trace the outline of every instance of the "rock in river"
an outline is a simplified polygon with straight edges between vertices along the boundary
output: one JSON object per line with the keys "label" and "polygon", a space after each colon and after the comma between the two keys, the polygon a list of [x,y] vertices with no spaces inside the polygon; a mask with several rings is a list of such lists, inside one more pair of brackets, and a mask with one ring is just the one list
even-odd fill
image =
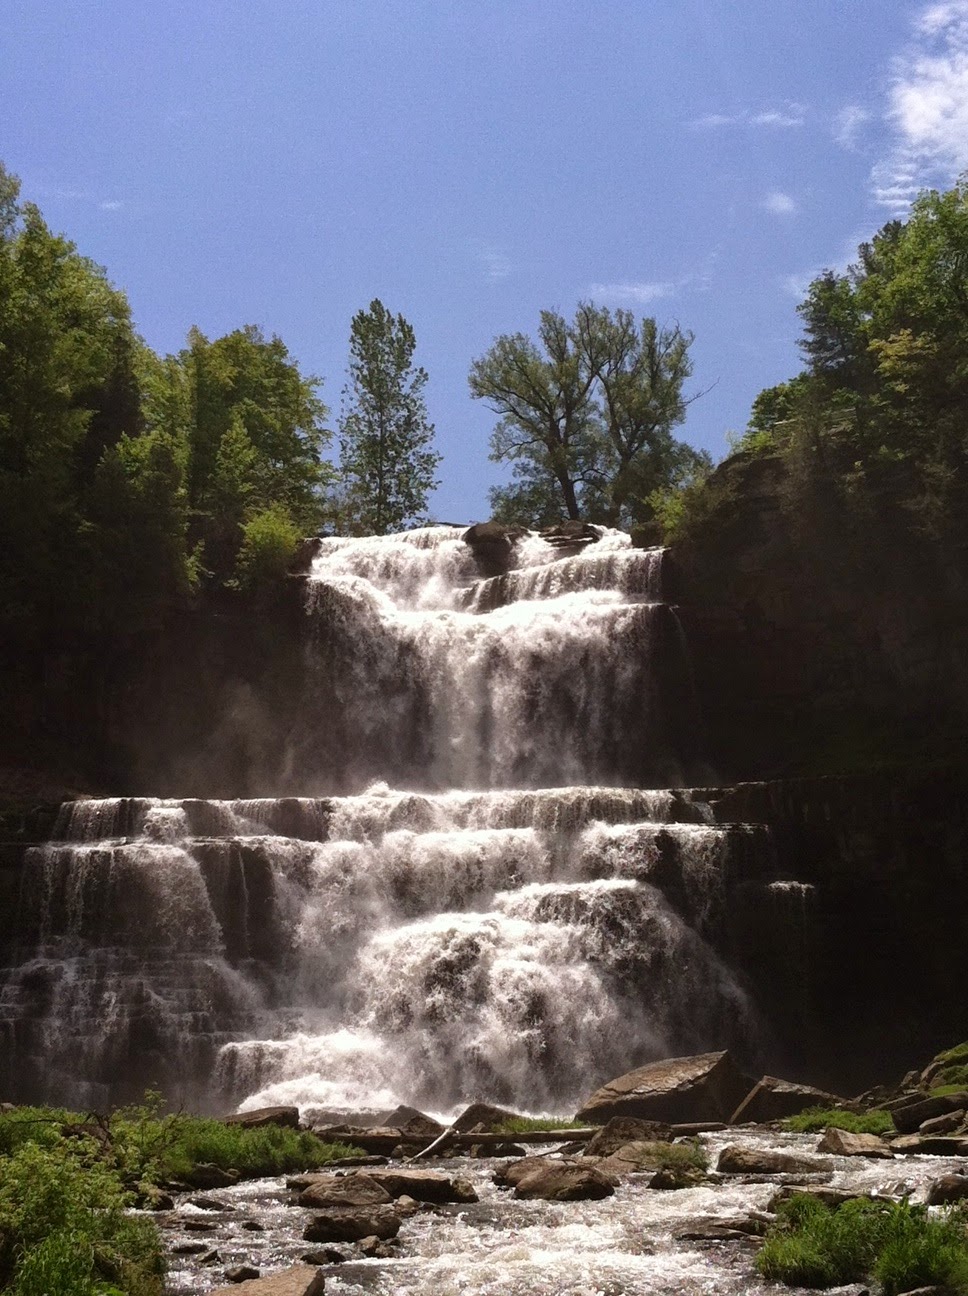
{"label": "rock in river", "polygon": [[753,1087],[753,1080],[741,1072],[726,1051],[681,1058],[666,1059],[637,1069],[611,1081],[591,1096],[577,1115],[577,1119],[597,1123],[621,1116],[674,1123],[708,1121],[727,1121]]}

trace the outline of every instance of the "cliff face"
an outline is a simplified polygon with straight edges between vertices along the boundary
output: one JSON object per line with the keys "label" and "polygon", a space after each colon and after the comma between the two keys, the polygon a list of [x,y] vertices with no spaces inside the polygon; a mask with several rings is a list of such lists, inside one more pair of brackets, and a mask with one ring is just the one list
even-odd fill
{"label": "cliff face", "polygon": [[726,780],[854,771],[882,765],[963,755],[968,727],[968,553],[961,543],[947,543],[924,533],[903,503],[905,482],[883,475],[853,500],[839,484],[793,481],[790,467],[776,457],[735,455],[715,471],[706,514],[692,523],[672,554],[679,570],[678,611],[690,649],[705,730],[703,746],[715,777]]}

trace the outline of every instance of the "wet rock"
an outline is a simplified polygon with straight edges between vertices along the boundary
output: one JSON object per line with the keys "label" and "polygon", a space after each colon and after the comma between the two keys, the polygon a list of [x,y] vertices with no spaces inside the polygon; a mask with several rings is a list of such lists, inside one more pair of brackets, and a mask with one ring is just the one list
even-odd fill
{"label": "wet rock", "polygon": [[968,1137],[952,1135],[951,1136],[935,1135],[925,1136],[914,1134],[904,1136],[891,1140],[889,1146],[895,1153],[943,1156],[968,1156]]}
{"label": "wet rock", "polygon": [[678,1241],[708,1241],[741,1240],[751,1237],[759,1237],[764,1235],[771,1222],[762,1216],[745,1216],[709,1219],[701,1218],[691,1222],[676,1231],[674,1235]]}
{"label": "wet rock", "polygon": [[746,1122],[765,1123],[781,1120],[815,1106],[829,1108],[839,1105],[843,1100],[820,1089],[764,1075],[757,1083],[732,1114],[729,1124],[738,1124]]}
{"label": "wet rock", "polygon": [[529,1173],[518,1179],[514,1189],[514,1197],[525,1200],[572,1201],[583,1200],[599,1200],[614,1194],[615,1189],[610,1179],[595,1166],[561,1162],[548,1162],[545,1166],[533,1169]]}
{"label": "wet rock", "polygon": [[486,579],[505,573],[510,567],[514,542],[526,532],[522,528],[490,521],[475,524],[466,531],[462,538],[472,549],[479,570]]}
{"label": "wet rock", "polygon": [[363,1207],[375,1205],[388,1205],[392,1199],[392,1195],[365,1172],[358,1172],[342,1176],[333,1175],[316,1181],[301,1193],[298,1200],[299,1207],[314,1208],[335,1206],[342,1207]]}
{"label": "wet rock", "polygon": [[238,1292],[246,1296],[323,1296],[324,1286],[324,1276],[316,1269],[302,1264],[266,1277],[257,1277],[243,1286],[224,1287],[209,1293],[209,1296],[235,1296]]}
{"label": "wet rock", "polygon": [[256,1220],[246,1220],[241,1222],[240,1227],[244,1230],[252,1232],[265,1232],[265,1225]]}
{"label": "wet rock", "polygon": [[347,1260],[347,1256],[336,1248],[324,1247],[305,1252],[300,1258],[302,1262],[309,1265],[320,1266],[331,1264],[341,1264]]}
{"label": "wet rock", "polygon": [[277,1106],[258,1109],[242,1113],[236,1113],[222,1117],[222,1123],[250,1128],[259,1128],[270,1126],[298,1129],[300,1124],[299,1109],[294,1106]]}
{"label": "wet rock", "polygon": [[214,1198],[203,1196],[196,1196],[189,1199],[189,1204],[199,1209],[215,1212],[230,1212],[235,1210],[234,1206]]}
{"label": "wet rock", "polygon": [[508,1163],[495,1169],[492,1176],[492,1181],[500,1187],[515,1187],[520,1180],[537,1170],[543,1170],[548,1164],[563,1165],[581,1164],[576,1161],[565,1161],[547,1156],[531,1155]]}
{"label": "wet rock", "polygon": [[890,1147],[878,1135],[867,1133],[856,1133],[832,1127],[826,1130],[818,1145],[819,1152],[842,1156],[861,1156],[875,1158],[891,1158],[893,1153]]}
{"label": "wet rock", "polygon": [[613,1117],[582,1147],[583,1155],[605,1157],[609,1156],[625,1145],[639,1141],[671,1141],[672,1132],[668,1124],[627,1117]]}
{"label": "wet rock", "polygon": [[440,1172],[428,1170],[408,1169],[375,1169],[369,1172],[369,1177],[392,1197],[406,1195],[419,1202],[441,1203],[474,1203],[479,1199],[473,1187],[466,1179],[449,1176]]}
{"label": "wet rock", "polygon": [[968,1199],[968,1175],[953,1173],[948,1173],[933,1181],[929,1187],[926,1200],[929,1205],[935,1205],[948,1204]]}
{"label": "wet rock", "polygon": [[169,1249],[173,1255],[200,1255],[208,1250],[208,1244],[204,1242],[182,1242],[171,1245]]}
{"label": "wet rock", "polygon": [[769,1175],[786,1173],[793,1174],[805,1174],[821,1172],[831,1172],[834,1168],[833,1162],[825,1158],[806,1156],[766,1149],[751,1148],[732,1145],[722,1149],[716,1168],[722,1174]]}
{"label": "wet rock", "polygon": [[205,1265],[212,1265],[222,1262],[222,1256],[216,1247],[207,1251],[199,1257],[199,1263]]}
{"label": "wet rock", "polygon": [[403,1217],[408,1217],[418,1212],[421,1208],[420,1202],[405,1194],[397,1198],[394,1204],[394,1210]]}
{"label": "wet rock", "polygon": [[244,1264],[228,1268],[225,1272],[225,1277],[232,1283],[238,1284],[253,1279],[258,1279],[260,1276],[260,1271],[253,1266]]}
{"label": "wet rock", "polygon": [[613,1117],[624,1116],[674,1123],[681,1122],[728,1120],[753,1087],[754,1082],[740,1071],[727,1051],[668,1059],[639,1068],[611,1081],[593,1094],[578,1113],[577,1119],[593,1122],[606,1121]]}
{"label": "wet rock", "polygon": [[467,1154],[473,1158],[493,1158],[498,1159],[503,1158],[522,1157],[527,1155],[526,1149],[521,1145],[513,1143],[500,1143],[492,1145],[478,1144],[472,1145]]}
{"label": "wet rock", "polygon": [[368,1258],[392,1258],[397,1254],[395,1241],[384,1241],[374,1236],[361,1239],[359,1246],[361,1253]]}
{"label": "wet rock", "polygon": [[314,1215],[302,1234],[304,1240],[316,1243],[341,1242],[355,1242],[372,1235],[384,1240],[397,1235],[401,1225],[401,1218],[387,1206],[375,1206],[366,1208],[334,1207]]}
{"label": "wet rock", "polygon": [[180,1219],[179,1224],[182,1229],[187,1232],[191,1232],[202,1233],[215,1231],[217,1227],[215,1223],[209,1220],[196,1218]]}

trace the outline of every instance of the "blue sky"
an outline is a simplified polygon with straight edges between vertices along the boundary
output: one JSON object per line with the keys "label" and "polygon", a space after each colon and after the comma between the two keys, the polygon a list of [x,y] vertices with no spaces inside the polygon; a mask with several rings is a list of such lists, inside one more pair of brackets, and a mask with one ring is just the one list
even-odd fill
{"label": "blue sky", "polygon": [[968,0],[934,3],[868,0],[332,0],[6,0],[0,47],[0,155],[56,229],[70,235],[129,295],[139,330],[155,348],[175,351],[193,323],[212,337],[248,322],[280,335],[305,368],[319,374],[335,417],[344,380],[350,317],[377,296],[413,323],[443,464],[432,511],[442,521],[487,517],[486,487],[503,478],[486,453],[494,415],[467,395],[466,370],[500,332],[533,332],[543,307],[570,313],[582,298],[631,309],[694,331],[694,387],[710,390],[692,406],[681,436],[721,457],[727,431],[741,429],[758,390],[797,372],[797,296],[820,268],[847,264],[858,242],[906,207],[920,186],[949,183],[968,163]]}

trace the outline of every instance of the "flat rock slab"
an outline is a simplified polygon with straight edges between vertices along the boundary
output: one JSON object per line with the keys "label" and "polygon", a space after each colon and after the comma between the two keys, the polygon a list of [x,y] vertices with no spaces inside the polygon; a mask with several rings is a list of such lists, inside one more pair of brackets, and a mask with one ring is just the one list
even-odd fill
{"label": "flat rock slab", "polygon": [[730,1124],[738,1124],[746,1122],[765,1123],[781,1120],[815,1106],[827,1108],[839,1105],[842,1100],[820,1089],[764,1075],[730,1117]]}
{"label": "flat rock slab", "polygon": [[609,1178],[595,1167],[590,1165],[548,1162],[545,1166],[533,1169],[530,1173],[518,1179],[513,1193],[516,1198],[526,1200],[569,1201],[588,1200],[599,1200],[614,1194],[615,1189]]}
{"label": "flat rock slab", "polygon": [[419,1202],[439,1204],[450,1203],[475,1203],[478,1199],[477,1194],[470,1183],[464,1179],[452,1177],[437,1171],[412,1169],[404,1170],[375,1168],[368,1172],[368,1177],[393,1197],[408,1196]]}
{"label": "flat rock slab", "polygon": [[221,1118],[222,1123],[241,1126],[245,1128],[260,1128],[271,1126],[299,1129],[300,1115],[298,1107],[292,1106],[277,1106],[264,1108],[242,1113],[235,1113]]}
{"label": "flat rock slab", "polygon": [[894,1154],[886,1142],[876,1135],[868,1133],[855,1133],[830,1126],[825,1132],[818,1146],[818,1152],[842,1156],[860,1156],[876,1158],[892,1158]]}
{"label": "flat rock slab", "polygon": [[663,1122],[728,1121],[754,1086],[754,1081],[739,1070],[728,1052],[723,1051],[682,1058],[666,1059],[637,1069],[611,1081],[593,1094],[578,1113],[577,1119],[598,1123],[620,1116]]}
{"label": "flat rock slab", "polygon": [[670,1125],[658,1122],[626,1117],[614,1117],[593,1135],[584,1149],[585,1155],[606,1157],[611,1155],[630,1143],[645,1141],[650,1142],[671,1141],[672,1129]]}
{"label": "flat rock slab", "polygon": [[208,1296],[236,1296],[240,1293],[244,1296],[322,1296],[324,1289],[324,1276],[320,1270],[306,1265],[298,1265],[289,1269],[267,1277],[261,1277],[219,1288],[211,1292]]}
{"label": "flat rock slab", "polygon": [[387,1206],[375,1206],[366,1208],[333,1207],[315,1214],[303,1233],[303,1239],[312,1243],[357,1242],[371,1236],[384,1240],[395,1237],[401,1226],[401,1218]]}
{"label": "flat rock slab", "polygon": [[738,1146],[728,1146],[721,1150],[716,1169],[723,1174],[768,1175],[787,1173],[792,1174],[803,1174],[834,1171],[834,1163],[828,1158],[805,1156],[762,1149],[749,1148]]}
{"label": "flat rock slab", "polygon": [[388,1205],[392,1199],[391,1194],[366,1173],[361,1172],[341,1176],[333,1175],[317,1180],[300,1193],[297,1204],[306,1208],[327,1208],[333,1206],[365,1207],[375,1205]]}

